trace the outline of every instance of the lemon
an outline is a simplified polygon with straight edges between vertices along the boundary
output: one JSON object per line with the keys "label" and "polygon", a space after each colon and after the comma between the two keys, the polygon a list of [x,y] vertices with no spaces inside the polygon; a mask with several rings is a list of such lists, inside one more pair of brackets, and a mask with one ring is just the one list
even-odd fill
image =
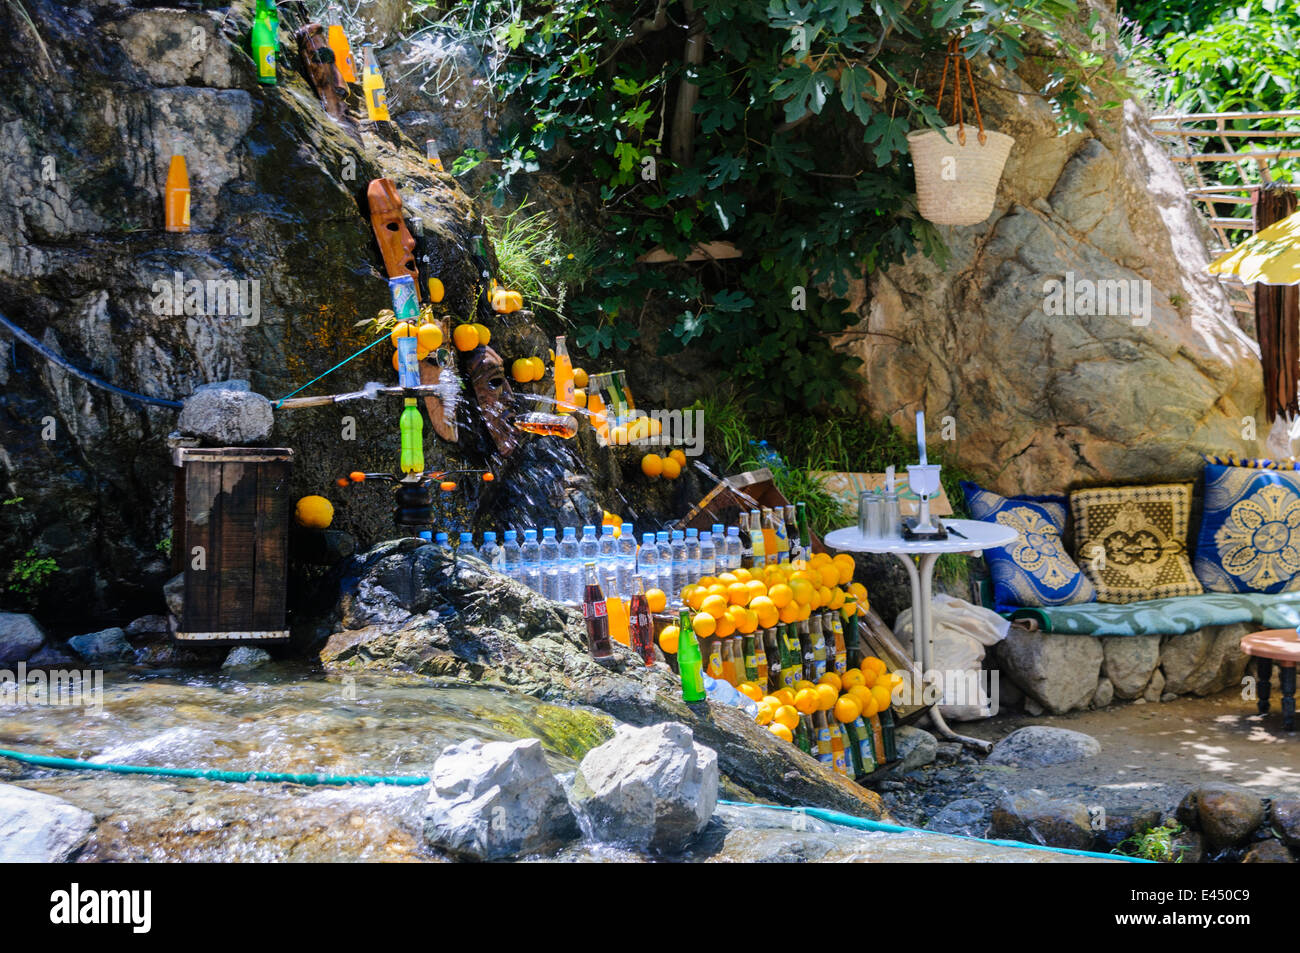
{"label": "lemon", "polygon": [[677,461],[680,467],[685,467],[687,461],[684,452],[679,449],[674,449],[669,453],[669,457]]}
{"label": "lemon", "polygon": [[716,621],[713,616],[703,612],[697,612],[692,619],[692,627],[696,635],[700,637],[708,637],[714,634],[716,627]]}
{"label": "lemon", "polygon": [[784,704],[778,708],[774,714],[774,721],[792,731],[799,723],[799,711],[791,705]]}
{"label": "lemon", "polygon": [[513,361],[511,365],[511,377],[518,383],[527,383],[533,380],[533,367],[529,358],[520,358]]}
{"label": "lemon", "polygon": [[477,332],[478,342],[478,346],[486,346],[490,343],[491,335],[490,330],[484,325],[480,323],[474,323],[470,326]]}
{"label": "lemon", "polygon": [[666,595],[661,589],[655,588],[651,588],[645,592],[649,610],[653,613],[658,613],[664,611],[666,607]]}
{"label": "lemon", "polygon": [[818,708],[823,711],[828,711],[833,708],[839,696],[837,689],[828,684],[818,684],[814,690],[818,698]]}
{"label": "lemon", "polygon": [[790,586],[784,583],[779,583],[770,587],[768,592],[768,596],[774,605],[779,609],[784,608],[793,600],[794,596],[793,592]]}
{"label": "lemon", "polygon": [[768,730],[773,734],[784,741],[789,742],[793,742],[793,735],[791,729],[782,723],[773,723],[768,726]]}
{"label": "lemon", "polygon": [[641,459],[641,471],[647,476],[652,478],[659,477],[663,472],[663,460],[656,454],[652,453],[648,453]]}
{"label": "lemon", "polygon": [[775,707],[769,704],[760,704],[758,711],[755,717],[756,723],[761,726],[765,726],[771,723],[775,712]]}
{"label": "lemon", "polygon": [[531,380],[536,381],[541,380],[545,374],[545,365],[540,357],[533,356],[527,359],[529,361],[533,371]]}
{"label": "lemon", "polygon": [[441,346],[443,339],[443,333],[440,326],[434,323],[426,323],[419,326],[417,330],[417,339],[419,348],[426,352],[432,352]]}
{"label": "lemon", "polygon": [[671,624],[664,627],[659,636],[659,646],[666,654],[677,654],[680,632],[679,626],[675,624]]}
{"label": "lemon", "polygon": [[879,710],[883,710],[889,707],[892,701],[890,689],[881,683],[877,683],[870,690],[877,703]]}
{"label": "lemon", "polygon": [[574,368],[573,370],[575,387],[580,388],[587,388],[589,381],[589,376],[587,371],[582,368]]}
{"label": "lemon", "polygon": [[727,600],[721,596],[713,595],[709,595],[704,598],[700,609],[712,616],[715,620],[724,616],[728,606]]}
{"label": "lemon", "polygon": [[811,714],[817,710],[819,705],[819,700],[816,691],[812,689],[805,688],[800,690],[795,694],[794,705],[798,712],[805,714]]}
{"label": "lemon", "polygon": [[396,349],[398,340],[403,337],[413,337],[417,336],[417,330],[415,326],[409,322],[403,321],[395,325],[390,334],[390,341]]}
{"label": "lemon", "polygon": [[299,499],[295,508],[295,518],[300,525],[310,528],[323,529],[329,526],[332,521],[334,510],[329,500],[319,495],[308,495]]}
{"label": "lemon", "polygon": [[836,673],[828,671],[818,679],[818,684],[830,685],[838,694],[842,689],[842,685],[840,677]]}
{"label": "lemon", "polygon": [[759,701],[762,697],[762,693],[754,683],[750,682],[742,682],[736,686],[738,692],[755,701]]}
{"label": "lemon", "polygon": [[842,723],[850,723],[860,716],[863,706],[851,695],[843,695],[834,703],[833,712],[836,719]]}
{"label": "lemon", "polygon": [[735,624],[730,615],[725,612],[716,618],[716,626],[715,635],[720,638],[728,637],[736,631]]}

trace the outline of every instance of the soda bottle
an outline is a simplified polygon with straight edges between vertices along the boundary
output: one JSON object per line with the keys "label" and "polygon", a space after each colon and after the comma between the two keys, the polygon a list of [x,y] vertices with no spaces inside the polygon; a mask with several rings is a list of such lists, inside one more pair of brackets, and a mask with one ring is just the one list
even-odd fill
{"label": "soda bottle", "polygon": [[828,731],[832,754],[832,762],[835,772],[848,777],[848,769],[846,757],[846,749],[841,732],[842,725],[828,713],[822,713],[828,724]]}
{"label": "soda bottle", "polygon": [[555,343],[553,372],[555,388],[555,399],[558,414],[576,410],[574,372],[565,341],[565,336],[558,336]]}
{"label": "soda bottle", "polygon": [[723,663],[721,639],[715,637],[708,639],[708,659],[707,674],[716,680],[722,678],[723,672]]}
{"label": "soda bottle", "polygon": [[812,555],[811,540],[805,503],[801,501],[796,503],[796,522],[798,530],[799,544],[802,558],[807,559]]}
{"label": "soda bottle", "polygon": [[892,761],[897,759],[896,736],[896,723],[891,707],[886,707],[874,717],[879,719],[881,727],[881,740],[886,759]]}
{"label": "soda bottle", "polygon": [[744,636],[742,640],[743,665],[745,680],[753,683],[761,688],[764,684],[765,671],[760,674],[757,660],[756,639],[761,639],[761,633],[755,633]]}
{"label": "soda bottle", "polygon": [[819,677],[816,671],[815,652],[809,628],[809,620],[801,620],[797,625],[797,640],[799,648],[800,666],[800,673],[799,678],[816,683]]}
{"label": "soda bottle", "polygon": [[683,700],[688,703],[702,702],[706,696],[703,679],[702,660],[699,646],[691,626],[689,610],[681,610],[679,621],[678,668],[682,683]]}
{"label": "soda bottle", "polygon": [[630,646],[630,630],[627,606],[616,590],[616,577],[613,571],[605,573],[606,610],[610,637],[621,644]]}
{"label": "soda bottle", "polygon": [[774,549],[776,556],[775,563],[789,563],[789,540],[786,532],[782,508],[778,507],[771,511],[769,517],[772,536],[774,541]]}
{"label": "soda bottle", "polygon": [[276,68],[276,59],[278,51],[278,14],[274,0],[257,0],[251,34],[252,54],[257,68],[258,82],[264,85],[275,85],[277,81]]}
{"label": "soda bottle", "polygon": [[850,735],[858,754],[859,778],[875,771],[877,766],[872,741],[872,733],[865,720],[860,715],[848,725]]}
{"label": "soda bottle", "polygon": [[647,666],[652,666],[655,660],[653,623],[645,591],[644,578],[639,574],[633,577],[633,593],[629,608],[629,633],[631,646],[643,659]]}
{"label": "soda bottle", "polygon": [[714,643],[721,660],[721,673],[720,678],[733,686],[737,684],[735,659],[730,639],[714,637]]}
{"label": "soda bottle", "polygon": [[595,660],[602,661],[613,659],[613,653],[605,598],[596,575],[595,562],[588,562],[585,567],[586,581],[583,604],[583,615],[586,623],[589,651]]}
{"label": "soda bottle", "polygon": [[814,671],[817,676],[811,680],[817,683],[827,672],[827,654],[824,634],[822,630],[821,613],[813,613],[808,621],[809,639],[813,654]]}
{"label": "soda bottle", "polygon": [[183,155],[171,155],[164,192],[165,230],[171,232],[190,232],[190,216],[191,194],[186,161]]}
{"label": "soda bottle", "polygon": [[406,398],[400,419],[401,449],[400,465],[403,473],[423,473],[425,464],[423,454],[423,426],[422,417],[415,398]]}
{"label": "soda bottle", "polygon": [[371,121],[389,121],[390,117],[386,97],[386,88],[375,56],[373,44],[366,42],[363,46],[363,72],[362,83],[368,118]]}
{"label": "soda bottle", "polygon": [[833,610],[827,610],[823,615],[823,631],[826,637],[827,649],[828,656],[833,656],[833,669],[838,674],[843,675],[847,669],[847,649],[844,632],[839,613]]}
{"label": "soda bottle", "polygon": [[746,671],[743,638],[740,634],[735,634],[726,639],[732,656],[735,679],[734,685],[738,685],[748,680],[746,676]]}
{"label": "soda bottle", "polygon": [[777,564],[779,560],[779,548],[773,512],[770,508],[762,508],[760,519],[763,532],[765,560],[767,564]]}
{"label": "soda bottle", "polygon": [[841,610],[843,638],[845,643],[846,653],[846,663],[848,667],[860,668],[863,657],[858,629],[858,611],[849,609],[850,604],[856,608],[856,598],[848,594],[845,601],[845,607]]}
{"label": "soda bottle", "polygon": [[355,68],[355,63],[346,34],[339,20],[337,8],[331,6],[327,36],[327,44],[334,54],[336,64],[345,83],[355,83],[359,81]]}
{"label": "soda bottle", "polygon": [[781,686],[793,690],[793,685],[803,677],[801,653],[797,623],[790,623],[785,626],[784,635],[780,645],[781,653]]}
{"label": "soda bottle", "polygon": [[869,721],[872,737],[873,750],[878,754],[878,762],[882,764],[887,763],[893,760],[886,749],[884,743],[883,726],[879,714],[871,715]]}
{"label": "soda bottle", "polygon": [[834,758],[830,728],[825,712],[819,709],[812,712],[812,718],[816,741],[816,758],[829,768],[834,769]]}
{"label": "soda bottle", "polygon": [[813,739],[815,734],[810,716],[802,713],[799,717],[799,722],[795,732],[794,740],[797,747],[806,754],[813,755]]}
{"label": "soda bottle", "polygon": [[791,505],[786,505],[783,516],[788,544],[788,556],[791,561],[802,558],[806,559],[810,555],[803,549],[799,535],[795,507]]}
{"label": "soda bottle", "polygon": [[766,676],[765,682],[766,686],[765,692],[770,695],[781,687],[781,677],[780,654],[778,643],[779,631],[774,627],[764,631],[762,635],[762,650],[759,661],[765,670]]}
{"label": "soda bottle", "polygon": [[749,526],[749,516],[747,512],[742,511],[739,515],[738,535],[740,540],[740,565],[744,568],[752,568],[754,555]]}
{"label": "soda bottle", "polygon": [[750,540],[752,555],[752,566],[761,568],[767,564],[766,540],[759,509],[752,509],[749,514]]}
{"label": "soda bottle", "polygon": [[846,761],[846,773],[848,777],[857,778],[863,775],[863,771],[858,747],[853,741],[848,730],[848,725],[843,723],[837,723],[841,741],[841,745],[847,756]]}

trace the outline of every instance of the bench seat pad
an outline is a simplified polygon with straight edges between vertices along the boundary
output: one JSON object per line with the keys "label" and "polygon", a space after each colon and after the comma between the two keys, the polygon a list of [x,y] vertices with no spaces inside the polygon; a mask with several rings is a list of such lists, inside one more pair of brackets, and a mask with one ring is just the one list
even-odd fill
{"label": "bench seat pad", "polygon": [[1264,629],[1300,627],[1300,592],[1284,592],[1275,594],[1251,593],[1208,593],[1118,604],[1096,602],[1048,607],[1016,609],[1007,614],[1013,620],[1034,620],[1042,631],[1051,633],[1102,636],[1175,635],[1196,631],[1208,627],[1252,622]]}

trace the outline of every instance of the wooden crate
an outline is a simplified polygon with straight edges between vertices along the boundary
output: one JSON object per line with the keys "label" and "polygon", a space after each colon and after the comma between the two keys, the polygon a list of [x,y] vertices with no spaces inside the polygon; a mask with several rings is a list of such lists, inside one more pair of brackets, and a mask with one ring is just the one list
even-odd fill
{"label": "wooden crate", "polygon": [[[740,512],[765,507],[784,507],[792,504],[776,487],[769,469],[762,468],[735,475],[720,481],[680,520],[674,525],[674,529],[694,528],[706,531],[715,523],[727,526],[738,525]],[[816,533],[810,533],[812,548],[816,553],[825,549]]]}
{"label": "wooden crate", "polygon": [[[185,575],[183,616],[175,640],[212,645],[275,642],[289,639],[285,618],[288,531],[290,514],[289,482],[293,451],[289,449],[205,448],[177,448],[172,452],[176,471],[174,511],[173,553]],[[202,562],[196,560],[196,547],[202,547]]]}

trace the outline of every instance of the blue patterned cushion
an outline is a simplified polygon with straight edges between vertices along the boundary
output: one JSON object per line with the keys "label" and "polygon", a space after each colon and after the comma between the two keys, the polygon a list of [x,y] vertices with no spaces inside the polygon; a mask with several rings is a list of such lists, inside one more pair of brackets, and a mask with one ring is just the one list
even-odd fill
{"label": "blue patterned cushion", "polygon": [[1293,470],[1266,470],[1210,464],[1205,467],[1204,510],[1195,550],[1194,569],[1206,590],[1231,593],[1250,592],[1275,593],[1300,590],[1300,474]]}
{"label": "blue patterned cushion", "polygon": [[1096,599],[1096,589],[1068,554],[1061,538],[1067,513],[1064,497],[1002,497],[964,480],[961,485],[973,518],[1010,527],[1019,533],[1017,540],[1007,546],[984,551],[994,588],[994,605],[999,612],[1019,607],[1040,607],[1089,602]]}

